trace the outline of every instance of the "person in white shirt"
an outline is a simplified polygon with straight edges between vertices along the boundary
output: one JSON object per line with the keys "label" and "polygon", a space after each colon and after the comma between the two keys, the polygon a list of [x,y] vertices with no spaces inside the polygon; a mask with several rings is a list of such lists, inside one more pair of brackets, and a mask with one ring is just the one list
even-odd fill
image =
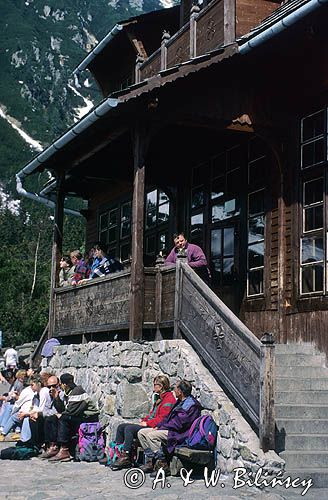
{"label": "person in white shirt", "polygon": [[16,369],[18,364],[18,352],[13,348],[9,348],[5,351],[4,356],[6,367],[8,369],[13,368],[11,369]]}

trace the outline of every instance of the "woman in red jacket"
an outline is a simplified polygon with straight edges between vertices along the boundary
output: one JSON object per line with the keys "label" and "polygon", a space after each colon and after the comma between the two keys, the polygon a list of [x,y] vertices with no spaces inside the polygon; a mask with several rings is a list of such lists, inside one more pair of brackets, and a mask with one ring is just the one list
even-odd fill
{"label": "woman in red jacket", "polygon": [[137,436],[139,430],[145,427],[155,428],[170,412],[176,401],[174,394],[170,390],[170,383],[168,378],[164,375],[160,375],[154,378],[154,394],[158,395],[149,414],[140,420],[139,424],[123,423],[118,426],[115,440],[117,444],[123,444],[123,452],[116,462],[112,466],[112,470],[119,470],[132,467],[131,458],[131,450],[133,441]]}

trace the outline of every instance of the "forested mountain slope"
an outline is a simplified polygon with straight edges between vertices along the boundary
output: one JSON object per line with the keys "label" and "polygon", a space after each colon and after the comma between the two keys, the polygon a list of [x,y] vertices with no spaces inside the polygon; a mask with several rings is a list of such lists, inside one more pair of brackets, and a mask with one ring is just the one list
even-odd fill
{"label": "forested mountain slope", "polygon": [[[39,338],[47,322],[51,257],[52,211],[27,199],[19,199],[15,187],[15,174],[42,148],[49,144],[75,121],[79,119],[88,107],[101,99],[95,84],[85,73],[79,82],[73,76],[73,70],[85,56],[119,20],[171,5],[169,0],[0,0],[0,248],[2,259],[0,266],[0,328],[3,332],[4,344],[8,345]],[[82,248],[84,236],[83,220],[67,216],[64,249]],[[31,190],[38,190],[45,182],[47,174],[28,180],[27,187]]]}

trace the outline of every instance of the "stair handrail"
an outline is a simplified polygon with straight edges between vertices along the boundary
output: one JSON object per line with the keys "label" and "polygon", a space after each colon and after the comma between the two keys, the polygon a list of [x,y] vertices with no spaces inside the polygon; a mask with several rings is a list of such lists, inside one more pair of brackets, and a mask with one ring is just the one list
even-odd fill
{"label": "stair handrail", "polygon": [[218,297],[186,262],[184,258],[178,258],[176,264],[175,316],[174,327],[174,337],[179,338],[183,333],[191,344],[216,376],[218,380],[230,394],[244,414],[253,424],[259,433],[260,443],[263,450],[274,449],[274,341],[272,335],[265,334],[260,341],[246,326]]}

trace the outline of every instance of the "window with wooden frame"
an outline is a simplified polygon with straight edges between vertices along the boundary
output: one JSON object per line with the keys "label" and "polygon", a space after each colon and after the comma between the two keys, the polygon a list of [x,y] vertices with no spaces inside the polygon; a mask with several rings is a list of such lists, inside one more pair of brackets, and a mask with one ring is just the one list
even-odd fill
{"label": "window with wooden frame", "polygon": [[146,264],[154,263],[156,257],[161,251],[167,253],[169,242],[169,228],[170,206],[169,196],[162,190],[158,189],[154,189],[146,193],[145,225],[145,246],[144,250],[147,260]]}
{"label": "window with wooden frame", "polygon": [[100,214],[98,228],[99,226],[99,240],[108,247],[108,254],[121,260],[121,262],[128,262],[131,257],[131,201],[126,201],[114,205],[110,208]]}
{"label": "window with wooden frame", "polygon": [[301,123],[300,163],[301,171],[301,192],[302,206],[300,252],[300,296],[307,296],[327,294],[328,290],[327,256],[327,194],[327,110],[324,109],[302,118]]}
{"label": "window with wooden frame", "polygon": [[248,148],[248,186],[247,209],[247,295],[250,298],[264,295],[265,248],[265,204],[266,200],[265,179],[267,174],[268,152],[266,147],[262,140],[256,137],[249,141]]}

